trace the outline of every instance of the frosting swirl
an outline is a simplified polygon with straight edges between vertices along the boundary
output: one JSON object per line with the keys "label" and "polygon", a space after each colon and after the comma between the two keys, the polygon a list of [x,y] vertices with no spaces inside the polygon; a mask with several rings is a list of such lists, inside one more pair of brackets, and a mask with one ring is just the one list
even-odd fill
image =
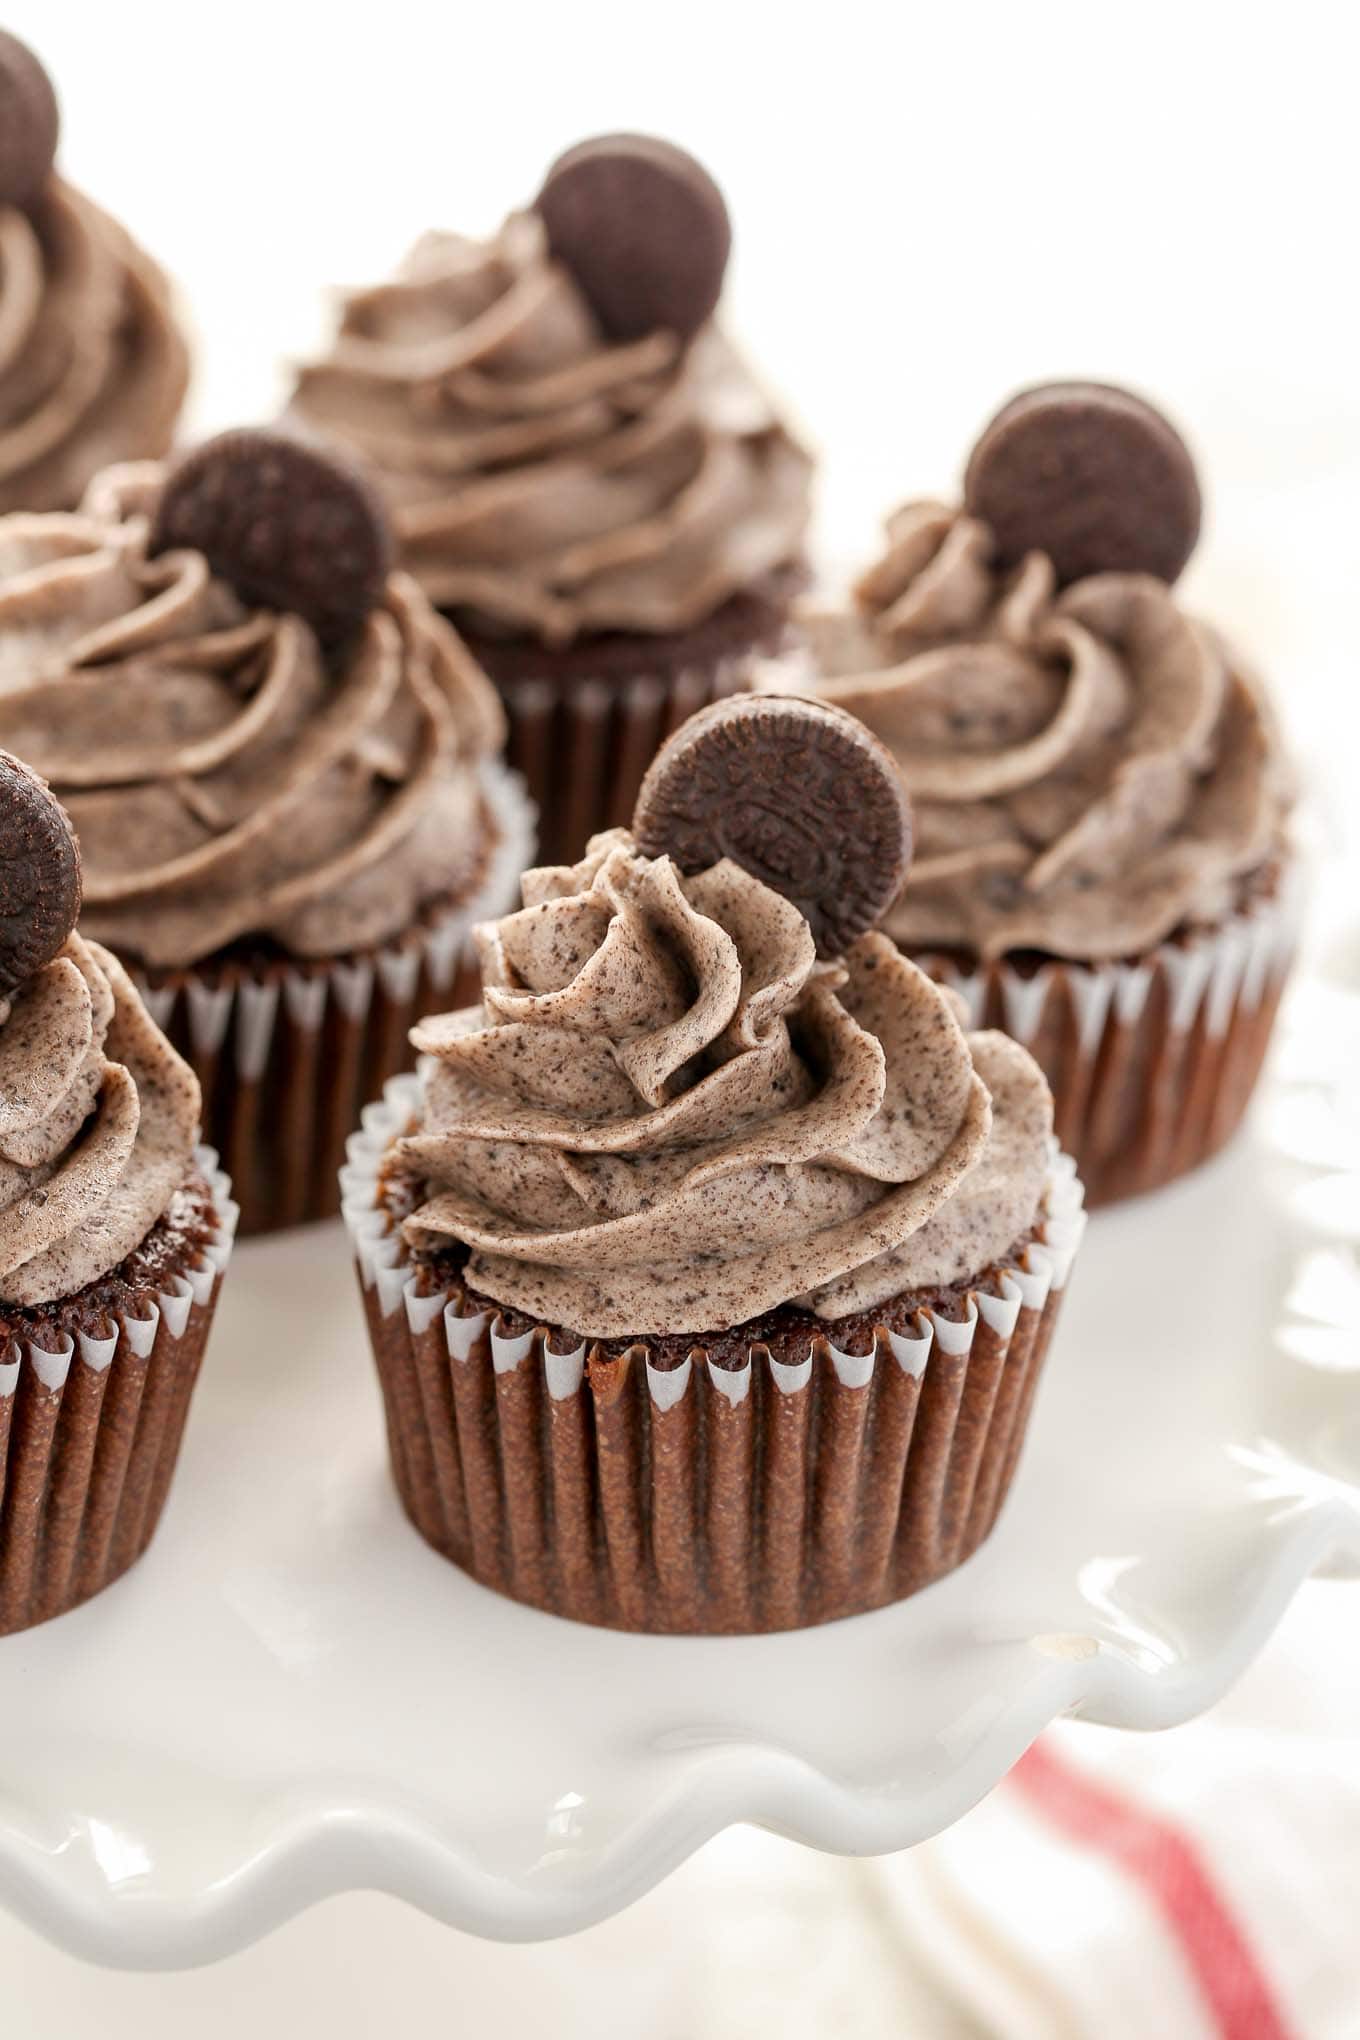
{"label": "frosting swirl", "polygon": [[427,1020],[411,1038],[430,1058],[422,1125],[400,1149],[425,1177],[428,1198],[405,1222],[413,1246],[468,1245],[468,1281],[500,1302],[590,1337],[722,1331],[794,1300],[833,1321],[910,1289],[978,1275],[1009,1251],[1037,1219],[1050,1152],[1052,1097],[1026,1051],[994,1032],[964,1036],[955,1002],[878,934],[860,936],[840,963],[818,963],[809,926],[793,905],[728,860],[684,877],[669,858],[646,859],[624,831],[595,838],[581,865],[526,873],[523,910],[480,930],[484,1006]]}
{"label": "frosting swirl", "polygon": [[73,933],[57,956],[0,1005],[0,1302],[31,1306],[70,1294],[111,1271],[142,1242],[185,1179],[197,1137],[200,1109],[199,1082],[156,1027],[118,961],[99,945]]}
{"label": "frosting swirl", "polygon": [[13,516],[0,521],[0,742],[50,781],[81,839],[85,878],[83,928],[149,965],[184,966],[244,936],[272,938],[294,955],[333,954],[381,941],[409,926],[421,908],[468,883],[488,845],[479,763],[502,742],[502,715],[490,684],[451,628],[433,612],[409,577],[395,574],[350,651],[328,663],[310,627],[298,616],[250,611],[192,550],[148,557],[148,518],[162,470],[147,463],[107,471],[94,485],[79,515]]}
{"label": "frosting swirl", "polygon": [[810,459],[779,423],[767,398],[712,321],[687,348],[665,331],[625,345],[609,345],[569,271],[549,257],[540,219],[516,213],[489,242],[438,233],[418,242],[396,282],[350,296],[330,356],[301,372],[292,408],[307,424],[356,446],[382,475],[406,565],[435,603],[477,629],[559,645],[602,631],[675,632],[703,622],[724,602],[800,556],[809,514]]}
{"label": "frosting swirl", "polygon": [[113,220],[55,175],[41,201],[30,211],[0,205],[0,511],[71,509],[97,471],[111,462],[163,454],[169,446],[188,382],[188,352],[172,313],[169,288],[159,268]]}
{"label": "frosting swirl", "polygon": [[[987,526],[940,503],[908,504],[889,520],[887,549],[857,587],[859,612],[809,610],[803,619],[812,658],[805,690],[856,714],[892,749],[912,797],[918,842],[904,891],[884,925],[906,947],[961,946],[988,958],[1026,947],[1091,960],[1134,954],[1186,926],[1215,923],[1239,903],[1243,883],[1281,848],[1293,783],[1263,690],[1216,633],[1184,612],[1165,583],[1143,574],[1097,573],[1058,592],[1047,556],[1032,551],[1012,574],[998,571]],[[787,665],[768,684],[790,691]]]}

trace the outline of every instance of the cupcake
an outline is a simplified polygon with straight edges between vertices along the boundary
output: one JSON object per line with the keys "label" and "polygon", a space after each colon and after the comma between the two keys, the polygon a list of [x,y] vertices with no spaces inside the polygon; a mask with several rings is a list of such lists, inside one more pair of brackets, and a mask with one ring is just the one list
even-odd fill
{"label": "cupcake", "polygon": [[695,708],[738,687],[746,658],[783,644],[789,598],[801,580],[811,463],[714,319],[732,238],[722,194],[702,167],[678,147],[640,136],[609,136],[581,144],[555,163],[531,209],[513,214],[489,241],[437,233],[419,242],[394,282],[349,297],[329,356],[300,373],[292,412],[310,428],[350,443],[376,466],[391,506],[404,566],[458,626],[500,689],[510,716],[509,760],[524,773],[540,814],[540,853],[553,861],[580,857],[591,833],[627,821],[644,771],[660,740]]}
{"label": "cupcake", "polygon": [[422,1074],[393,1083],[351,1144],[344,1189],[401,1502],[424,1538],[485,1585],[561,1616],[632,1630],[704,1633],[787,1629],[872,1609],[914,1592],[961,1563],[991,1531],[1013,1473],[1082,1224],[1080,1185],[1052,1139],[1052,1097],[1034,1060],[1000,1032],[965,1033],[959,1004],[871,927],[900,886],[910,820],[891,758],[854,720],[814,704],[744,697],[712,705],[682,727],[646,775],[632,829],[596,837],[582,863],[525,874],[522,909],[481,929],[482,1004],[419,1025]]}
{"label": "cupcake", "polygon": [[[1266,693],[1233,648],[1172,592],[1200,532],[1200,492],[1192,459],[1175,429],[1138,397],[1098,385],[1052,385],[1016,397],[987,427],[969,461],[961,504],[910,502],[888,521],[886,551],[857,584],[854,607],[806,609],[804,675],[792,685],[859,716],[892,751],[912,800],[919,833],[914,861],[884,927],[908,954],[962,995],[974,1025],[1003,1027],[1034,1054],[1054,1088],[1058,1139],[1075,1156],[1092,1205],[1155,1188],[1212,1156],[1238,1127],[1260,1070],[1295,940],[1298,892],[1290,828],[1293,779]],[[786,660],[767,679],[781,693],[792,684]]]}
{"label": "cupcake", "polygon": [[0,752],[0,1636],[76,1607],[116,1579],[147,1548],[166,1498],[236,1221],[228,1180],[198,1141],[200,1097],[197,1079],[155,1026],[117,958],[74,930],[80,903],[80,860],[68,821],[40,779]]}
{"label": "cupcake", "polygon": [[0,519],[0,742],[48,778],[71,814],[85,853],[84,929],[120,956],[202,1083],[208,1132],[237,1183],[245,1230],[260,1231],[333,1213],[344,1140],[363,1101],[408,1059],[407,1030],[434,997],[449,998],[473,921],[506,905],[532,846],[526,801],[496,759],[504,728],[494,689],[409,576],[389,571],[389,536],[381,507],[347,458],[318,453],[282,436],[239,431],[205,444],[168,473],[155,464],[129,464],[98,477],[79,515]]}
{"label": "cupcake", "polygon": [[113,220],[56,174],[53,167],[59,128],[57,101],[50,80],[34,55],[17,38],[0,31],[0,511],[73,509],[97,470],[115,461],[160,456],[169,448],[188,382],[188,351],[173,313],[169,288],[159,268]]}

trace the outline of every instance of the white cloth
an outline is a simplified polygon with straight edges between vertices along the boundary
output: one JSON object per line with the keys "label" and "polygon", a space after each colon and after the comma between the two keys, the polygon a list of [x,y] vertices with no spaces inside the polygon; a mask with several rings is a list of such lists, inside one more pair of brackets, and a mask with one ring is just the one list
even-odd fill
{"label": "white cloth", "polygon": [[1360,2031],[1360,1715],[1349,1636],[1355,1617],[1355,1589],[1318,1584],[1307,1591],[1287,1656],[1277,1651],[1225,1703],[1201,1720],[1157,1737],[1065,1725],[1050,1731],[1003,1785],[954,1829],[908,1855],[872,1866],[881,1901],[896,1922],[902,1965],[920,1968],[985,2031],[1012,2040],[1280,2040],[1353,2040]]}

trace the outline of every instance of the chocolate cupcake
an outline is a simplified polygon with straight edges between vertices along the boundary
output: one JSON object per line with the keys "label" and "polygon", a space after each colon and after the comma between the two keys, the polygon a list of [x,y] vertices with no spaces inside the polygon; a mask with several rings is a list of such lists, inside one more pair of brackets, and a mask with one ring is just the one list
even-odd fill
{"label": "chocolate cupcake", "polygon": [[344,1196],[385,1407],[393,1474],[407,1515],[432,1545],[488,1586],[562,1616],[634,1630],[710,1633],[795,1628],[874,1608],[913,1592],[962,1562],[992,1530],[1012,1476],[1082,1223],[1080,1184],[1051,1137],[1051,1097],[1038,1066],[1004,1034],[964,1032],[959,1004],[867,924],[898,888],[911,832],[890,758],[853,720],[812,704],[746,699],[705,709],[662,752],[642,790],[634,831],[601,835],[578,866],[526,873],[522,910],[480,930],[483,1003],[417,1027],[423,1074],[393,1083],[351,1144]]}
{"label": "chocolate cupcake", "polygon": [[1239,1125],[1261,1067],[1297,932],[1297,881],[1289,824],[1294,782],[1267,695],[1231,645],[1178,602],[1172,585],[1199,535],[1200,493],[1192,458],[1174,428],[1136,396],[1100,385],[1051,385],[1013,400],[988,427],[970,461],[961,504],[911,502],[889,519],[886,551],[857,584],[854,607],[804,608],[807,650],[801,679],[783,662],[767,676],[773,690],[800,689],[858,715],[890,747],[914,803],[918,852],[885,927],[903,949],[963,997],[974,1025],[1003,1027],[1032,1051],[1055,1090],[1057,1137],[1076,1158],[1092,1205],[1155,1188],[1213,1155]]}
{"label": "chocolate cupcake", "polygon": [[168,449],[188,385],[189,359],[164,275],[123,229],[53,170],[59,124],[56,93],[36,57],[16,38],[0,31],[0,511],[73,509],[97,470],[115,461],[160,456]]}
{"label": "chocolate cupcake", "polygon": [[147,1548],[165,1500],[237,1219],[229,1184],[211,1151],[197,1147],[201,1098],[197,1079],[155,1026],[115,957],[73,930],[80,901],[80,858],[67,819],[40,779],[0,752],[0,1636],[76,1607],[118,1577]]}
{"label": "chocolate cupcake", "polygon": [[405,1037],[415,1015],[452,990],[474,920],[507,904],[532,843],[526,800],[496,759],[504,730],[497,696],[457,636],[405,574],[390,572],[386,520],[357,468],[274,435],[242,432],[210,442],[172,470],[136,463],[98,477],[79,516],[16,516],[0,521],[0,742],[45,774],[67,806],[85,848],[85,929],[120,955],[203,1086],[208,1132],[237,1182],[245,1229],[255,1232],[333,1213],[344,1140],[365,1097],[409,1060]]}
{"label": "chocolate cupcake", "polygon": [[350,296],[330,355],[301,371],[292,408],[297,419],[360,450],[378,470],[391,506],[405,567],[463,632],[503,694],[510,718],[510,761],[523,771],[540,812],[540,852],[553,860],[579,857],[591,833],[627,821],[644,769],[662,738],[703,703],[738,688],[747,655],[783,644],[789,598],[801,580],[811,463],[714,319],[732,237],[725,205],[711,178],[686,152],[643,136],[609,136],[580,145],[554,164],[536,201],[484,242],[441,233],[420,241],[394,282]]}

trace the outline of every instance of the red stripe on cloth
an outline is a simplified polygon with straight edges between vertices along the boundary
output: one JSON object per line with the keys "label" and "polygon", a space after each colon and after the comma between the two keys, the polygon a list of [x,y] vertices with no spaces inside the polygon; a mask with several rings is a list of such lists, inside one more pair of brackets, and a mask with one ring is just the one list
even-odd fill
{"label": "red stripe on cloth", "polygon": [[1291,2033],[1270,1984],[1245,1935],[1194,1846],[1170,1821],[1130,1802],[1057,1757],[1047,1748],[1035,1743],[1008,1776],[1050,1824],[1077,1843],[1106,1854],[1143,1888],[1166,1922],[1224,2040],[1291,2040]]}

